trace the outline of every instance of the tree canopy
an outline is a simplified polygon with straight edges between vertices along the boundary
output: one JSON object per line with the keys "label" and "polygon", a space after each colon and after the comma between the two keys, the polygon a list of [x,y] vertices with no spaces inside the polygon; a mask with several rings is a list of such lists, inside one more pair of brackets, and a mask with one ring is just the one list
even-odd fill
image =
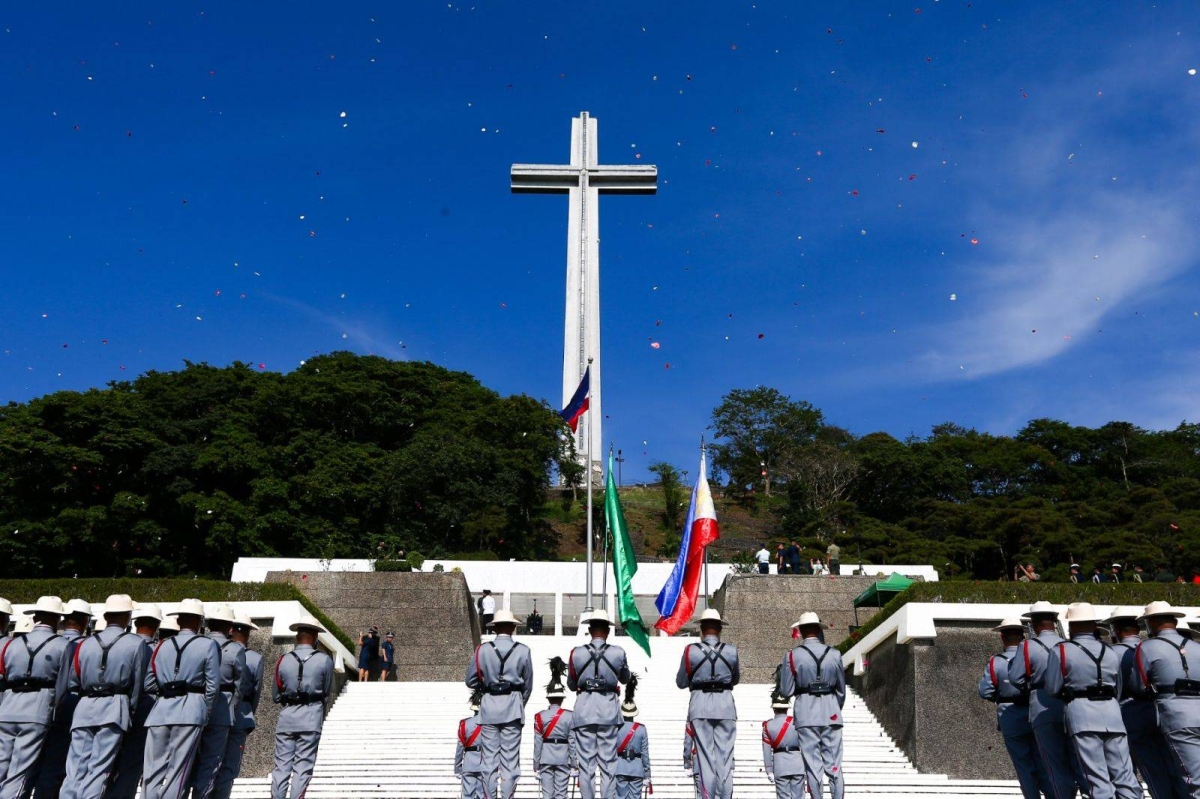
{"label": "tree canopy", "polygon": [[191,363],[178,372],[155,372],[99,390],[63,392],[0,408],[0,577],[71,574],[85,576],[205,574],[225,576],[237,556],[363,557],[419,547],[426,555],[485,550],[510,557],[543,557],[555,547],[548,526],[537,518],[553,468],[571,457],[560,417],[549,407],[526,396],[501,397],[468,375],[424,363],[399,362],[342,352],[313,358],[291,374],[261,373],[240,362],[223,368]]}
{"label": "tree canopy", "polygon": [[[820,410],[766,388],[730,391],[713,413],[713,428],[719,437],[714,462],[728,482],[726,491],[777,513],[779,536],[797,536],[815,547],[834,537],[842,545],[844,563],[862,557],[866,562],[931,563],[945,574],[991,579],[1011,576],[1016,563],[1030,563],[1049,579],[1066,579],[1071,561],[1082,564],[1086,576],[1097,565],[1140,564],[1150,573],[1160,564],[1181,575],[1200,571],[1200,425],[1184,423],[1172,431],[1150,431],[1125,422],[1112,422],[1094,430],[1049,419],[1035,419],[1012,436],[996,436],[948,423],[936,426],[928,437],[899,440],[883,432],[858,437],[826,423]],[[775,497],[767,499],[768,479]],[[766,465],[754,470],[753,458]]]}

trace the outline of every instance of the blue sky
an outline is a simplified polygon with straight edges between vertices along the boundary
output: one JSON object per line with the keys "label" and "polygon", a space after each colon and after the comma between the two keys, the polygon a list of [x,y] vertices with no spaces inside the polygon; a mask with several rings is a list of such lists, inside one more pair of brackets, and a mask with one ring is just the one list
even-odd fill
{"label": "blue sky", "polygon": [[608,3],[598,10],[553,3],[126,4],[56,13],[29,4],[0,10],[0,72],[5,122],[0,128],[0,263],[5,287],[0,327],[0,400],[22,400],[60,389],[82,389],[188,361],[244,361],[285,372],[313,354],[342,349],[422,360],[472,372],[497,391],[560,398],[566,198],[509,194],[510,163],[566,161],[571,117],[585,109],[598,118],[602,162],[658,164],[661,189],[656,197],[604,197],[601,212],[606,435],[627,452],[626,479],[662,458],[688,469],[712,408],[729,388],[769,385],[823,408],[829,420],[859,433],[923,434],[943,420],[1008,434],[1039,415],[1092,425],[1118,418],[1154,428],[1200,418],[1200,300],[1196,276],[1200,95],[1200,19],[1190,5],[914,1],[903,3]]}

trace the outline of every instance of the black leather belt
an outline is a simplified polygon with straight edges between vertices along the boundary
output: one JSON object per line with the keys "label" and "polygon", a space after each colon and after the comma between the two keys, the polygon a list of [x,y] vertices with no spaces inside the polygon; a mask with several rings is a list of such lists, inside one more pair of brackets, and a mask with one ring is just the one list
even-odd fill
{"label": "black leather belt", "polygon": [[800,751],[800,746],[791,746],[789,747],[782,747],[773,749],[773,753],[783,753],[796,752]]}

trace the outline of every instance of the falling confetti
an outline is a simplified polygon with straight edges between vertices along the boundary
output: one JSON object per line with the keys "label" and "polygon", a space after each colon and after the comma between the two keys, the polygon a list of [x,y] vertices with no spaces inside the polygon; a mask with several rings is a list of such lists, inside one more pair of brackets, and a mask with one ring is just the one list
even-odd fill
{"label": "falling confetti", "polygon": [[919,143],[916,141],[912,141],[910,146],[914,149],[916,149],[919,147]]}
{"label": "falling confetti", "polygon": [[949,297],[950,301],[955,301],[957,300],[957,296],[955,293],[951,293]]}

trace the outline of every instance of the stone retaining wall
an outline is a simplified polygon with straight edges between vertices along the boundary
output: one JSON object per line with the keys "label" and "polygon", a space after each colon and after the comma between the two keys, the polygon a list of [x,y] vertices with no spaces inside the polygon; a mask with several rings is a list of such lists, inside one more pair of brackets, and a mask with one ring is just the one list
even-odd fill
{"label": "stone retaining wall", "polygon": [[[359,572],[270,572],[266,582],[287,582],[298,588],[354,640],[372,626],[380,627],[381,635],[390,630],[395,632],[396,678],[407,681],[454,681],[463,679],[466,664],[480,639],[479,621],[464,576],[459,573]],[[358,664],[347,664],[354,670]]]}
{"label": "stone retaining wall", "polygon": [[[743,682],[770,683],[784,653],[792,647],[791,626],[804,611],[816,611],[826,626],[826,643],[837,644],[846,637],[855,623],[853,599],[876,581],[874,577],[785,575],[750,575],[730,575],[713,597],[713,606],[719,610],[727,624],[723,638],[739,647]],[[864,623],[875,613],[875,609],[867,608],[858,610],[858,624]]]}

